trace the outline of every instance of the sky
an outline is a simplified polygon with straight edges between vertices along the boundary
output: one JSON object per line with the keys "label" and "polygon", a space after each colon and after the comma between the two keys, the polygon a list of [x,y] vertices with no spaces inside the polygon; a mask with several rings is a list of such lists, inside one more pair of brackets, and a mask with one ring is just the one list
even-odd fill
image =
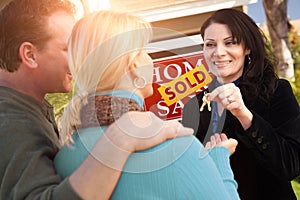
{"label": "sky", "polygon": [[[262,25],[265,24],[265,15],[262,0],[258,0],[257,2],[258,3],[248,4],[248,15],[252,18],[253,18],[255,22]],[[299,13],[300,5],[300,0],[286,0],[288,1],[288,5],[287,10],[289,19],[294,20],[296,19],[300,19],[300,11]]]}

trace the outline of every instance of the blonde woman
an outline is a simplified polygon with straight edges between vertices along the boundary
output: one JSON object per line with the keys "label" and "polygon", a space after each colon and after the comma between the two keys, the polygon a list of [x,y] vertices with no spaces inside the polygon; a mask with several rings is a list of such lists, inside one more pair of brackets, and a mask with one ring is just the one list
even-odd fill
{"label": "blonde woman", "polygon": [[[101,11],[89,15],[80,20],[75,26],[69,41],[69,61],[70,69],[75,81],[76,93],[64,114],[62,136],[67,144],[61,148],[55,159],[56,169],[62,178],[67,178],[85,159],[89,154],[93,155],[93,147],[97,140],[111,123],[115,122],[120,129],[126,130],[129,135],[146,140],[154,135],[163,127],[165,123],[152,123],[153,114],[149,113],[149,119],[144,121],[144,126],[136,127],[132,121],[125,121],[120,116],[129,111],[143,112],[143,99],[153,94],[152,84],[153,70],[152,60],[145,50],[145,47],[152,37],[152,29],[148,22],[138,17],[126,14],[109,11]],[[199,141],[193,136],[187,136],[168,140],[150,149],[131,154],[124,168],[120,168],[119,161],[113,157],[104,148],[93,157],[108,167],[123,172],[110,199],[117,199],[239,199],[237,192],[237,185],[234,179],[229,163],[229,157],[234,151],[237,144],[235,140],[228,139],[222,134],[211,139],[210,147],[218,146],[207,151]],[[120,149],[118,144],[112,144],[123,153],[126,149]],[[103,187],[107,183],[103,182]]]}

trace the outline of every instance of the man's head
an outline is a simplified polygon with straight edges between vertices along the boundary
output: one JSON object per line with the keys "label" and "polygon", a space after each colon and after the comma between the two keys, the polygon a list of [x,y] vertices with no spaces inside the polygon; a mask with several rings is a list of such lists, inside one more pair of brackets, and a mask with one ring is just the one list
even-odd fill
{"label": "man's head", "polygon": [[51,33],[47,23],[46,22],[47,18],[56,12],[61,11],[68,13],[72,16],[75,12],[75,8],[73,4],[68,1],[64,0],[12,0],[0,11],[0,68],[8,71],[12,72],[17,70],[21,60],[19,53],[19,48],[23,42],[29,42],[36,46],[39,50],[43,49],[46,43],[51,37]]}
{"label": "man's head", "polygon": [[67,60],[67,46],[68,40],[75,22],[74,16],[75,12],[75,6],[67,0],[13,0],[0,11],[0,82],[2,86],[6,86],[31,96],[41,101],[46,93],[67,92],[71,91],[72,87],[71,83],[72,77],[69,72]]}

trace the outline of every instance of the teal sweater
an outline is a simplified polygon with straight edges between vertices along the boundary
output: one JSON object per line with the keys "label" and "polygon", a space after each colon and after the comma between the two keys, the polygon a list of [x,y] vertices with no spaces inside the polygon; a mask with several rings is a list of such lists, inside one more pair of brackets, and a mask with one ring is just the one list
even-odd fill
{"label": "teal sweater", "polygon": [[[193,136],[185,136],[166,141],[150,149],[134,153],[129,158],[123,170],[122,174],[111,199],[118,199],[127,200],[138,199],[136,200],[145,199],[153,200],[160,199],[176,199],[180,200],[185,199],[225,200],[234,199],[239,199],[237,192],[237,184],[234,179],[232,171],[230,167],[229,160],[230,153],[226,148],[222,147],[213,148],[209,151],[205,150],[202,144]],[[74,143],[71,147],[63,146],[55,158],[54,162],[57,172],[64,178],[68,177],[81,163],[86,157],[98,139],[106,129],[108,127],[92,127],[81,129],[73,134]],[[142,106],[142,100],[137,96],[124,91],[116,91],[114,96],[133,99]]]}
{"label": "teal sweater", "polygon": [[62,180],[59,175],[55,172],[53,160],[58,150],[58,138],[56,124],[53,115],[52,107],[46,101],[42,104],[30,97],[5,87],[0,87],[0,178],[0,200],[17,199],[48,199],[61,200],[70,199],[75,200],[79,198],[69,184],[68,179]]}

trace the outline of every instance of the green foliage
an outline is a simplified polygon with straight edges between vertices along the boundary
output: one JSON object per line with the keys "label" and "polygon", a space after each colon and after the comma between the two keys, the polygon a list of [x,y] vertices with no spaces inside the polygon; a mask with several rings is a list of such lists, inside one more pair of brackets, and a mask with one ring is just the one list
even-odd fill
{"label": "green foliage", "polygon": [[54,109],[55,116],[56,120],[60,119],[63,113],[65,108],[72,97],[72,93],[55,93],[53,94],[48,94],[46,95],[46,99],[53,105]]}
{"label": "green foliage", "polygon": [[300,199],[300,176],[298,177],[292,181],[292,185],[296,195],[297,199]]}
{"label": "green foliage", "polygon": [[295,81],[291,83],[295,96],[296,97],[299,104],[300,106],[300,32],[298,32],[292,28],[291,29],[289,33],[289,39],[291,47],[291,51],[294,62],[295,76]]}
{"label": "green foliage", "polygon": [[300,68],[296,69],[298,68],[295,68],[295,81],[291,82],[290,82],[294,93],[297,100],[300,106]]}
{"label": "green foliage", "polygon": [[[295,96],[300,106],[300,32],[295,31],[292,27],[289,33],[289,39],[291,47],[291,51],[294,62],[295,76],[295,80],[296,81],[290,82],[292,86]],[[297,197],[297,199],[300,199],[300,176],[299,176],[293,180],[292,183],[293,188]]]}

